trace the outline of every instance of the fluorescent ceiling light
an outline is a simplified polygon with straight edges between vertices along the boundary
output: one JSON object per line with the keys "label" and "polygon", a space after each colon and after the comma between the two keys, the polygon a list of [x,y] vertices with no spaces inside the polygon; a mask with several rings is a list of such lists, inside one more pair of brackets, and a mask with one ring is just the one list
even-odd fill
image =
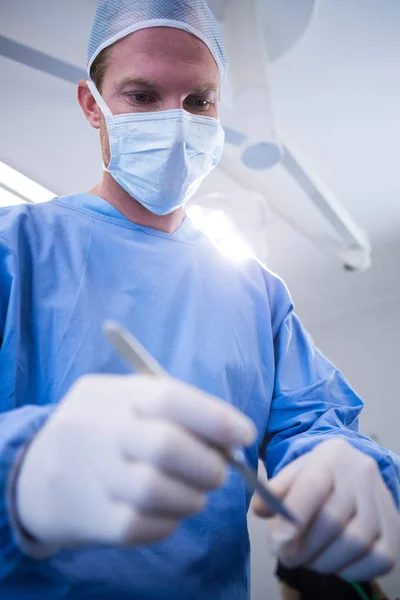
{"label": "fluorescent ceiling light", "polygon": [[208,210],[200,206],[192,205],[187,210],[187,214],[194,226],[205,234],[223,255],[237,263],[241,263],[251,258],[254,258],[254,254],[250,248],[244,241],[236,229],[231,219],[222,210]]}
{"label": "fluorescent ceiling light", "polygon": [[28,202],[35,203],[39,203],[48,201],[54,198],[56,195],[45,188],[4,163],[0,161],[0,185],[7,189],[8,191],[13,192],[18,196],[20,196]]}
{"label": "fluorescent ceiling light", "polygon": [[1,187],[0,188],[0,207],[13,206],[21,204],[26,204],[26,201],[25,201],[18,196],[8,191]]}

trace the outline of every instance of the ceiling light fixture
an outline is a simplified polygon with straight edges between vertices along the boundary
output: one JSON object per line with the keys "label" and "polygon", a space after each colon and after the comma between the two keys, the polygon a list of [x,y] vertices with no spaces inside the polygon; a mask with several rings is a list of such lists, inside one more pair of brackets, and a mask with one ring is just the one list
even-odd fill
{"label": "ceiling light fixture", "polygon": [[[19,197],[24,201],[31,203],[39,203],[48,201],[54,198],[56,195],[47,189],[19,172],[11,167],[0,161],[0,187],[6,192],[7,192],[15,197]],[[5,196],[10,200],[9,195]]]}

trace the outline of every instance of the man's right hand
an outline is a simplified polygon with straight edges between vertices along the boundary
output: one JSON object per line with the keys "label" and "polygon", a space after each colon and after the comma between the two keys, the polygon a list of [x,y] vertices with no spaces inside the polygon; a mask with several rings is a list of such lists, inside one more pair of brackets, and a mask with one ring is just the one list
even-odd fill
{"label": "man's right hand", "polygon": [[207,492],[222,485],[227,468],[221,451],[236,445],[250,445],[255,439],[255,428],[251,421],[231,406],[192,387],[168,378],[152,378],[141,376],[93,376],[85,376],[75,384],[47,423],[32,442],[21,467],[16,489],[16,510],[22,527],[41,544],[65,547],[85,544],[126,545],[145,544],[168,536],[183,518],[194,515],[205,507]]}

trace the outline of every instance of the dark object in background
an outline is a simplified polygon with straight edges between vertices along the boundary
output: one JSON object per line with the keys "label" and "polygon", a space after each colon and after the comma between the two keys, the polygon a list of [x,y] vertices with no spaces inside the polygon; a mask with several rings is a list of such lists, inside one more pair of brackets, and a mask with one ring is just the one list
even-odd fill
{"label": "dark object in background", "polygon": [[[301,600],[390,600],[375,582],[356,583],[346,581],[336,576],[328,575],[321,575],[315,572],[301,568],[293,570],[289,570],[279,563],[276,574],[281,582],[287,585],[289,589],[297,591]],[[291,598],[288,594],[287,598]]]}

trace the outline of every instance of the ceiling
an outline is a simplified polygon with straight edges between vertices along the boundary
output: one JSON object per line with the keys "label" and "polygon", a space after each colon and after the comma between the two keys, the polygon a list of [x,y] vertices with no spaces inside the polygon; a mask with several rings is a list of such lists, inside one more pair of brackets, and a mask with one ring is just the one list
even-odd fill
{"label": "ceiling", "polygon": [[[268,247],[267,265],[280,273],[289,284],[300,312],[306,322],[311,324],[400,295],[400,178],[399,174],[400,106],[400,3],[396,0],[321,0],[319,9],[309,31],[294,49],[271,66],[272,91],[277,123],[283,139],[300,152],[310,166],[329,186],[358,223],[367,230],[373,245],[373,267],[363,274],[344,272],[336,258],[322,252],[272,213],[265,234]],[[95,184],[102,172],[97,135],[86,122],[77,104],[75,86],[0,56],[0,159],[59,194],[86,190]],[[0,34],[81,68],[85,65],[86,46],[97,0],[14,0],[0,3]],[[308,215],[307,199],[286,179],[279,167],[265,174],[266,183],[271,195],[291,204],[293,211]],[[231,188],[235,202],[252,210],[252,194]],[[313,228],[313,217],[310,212],[309,224]]]}

